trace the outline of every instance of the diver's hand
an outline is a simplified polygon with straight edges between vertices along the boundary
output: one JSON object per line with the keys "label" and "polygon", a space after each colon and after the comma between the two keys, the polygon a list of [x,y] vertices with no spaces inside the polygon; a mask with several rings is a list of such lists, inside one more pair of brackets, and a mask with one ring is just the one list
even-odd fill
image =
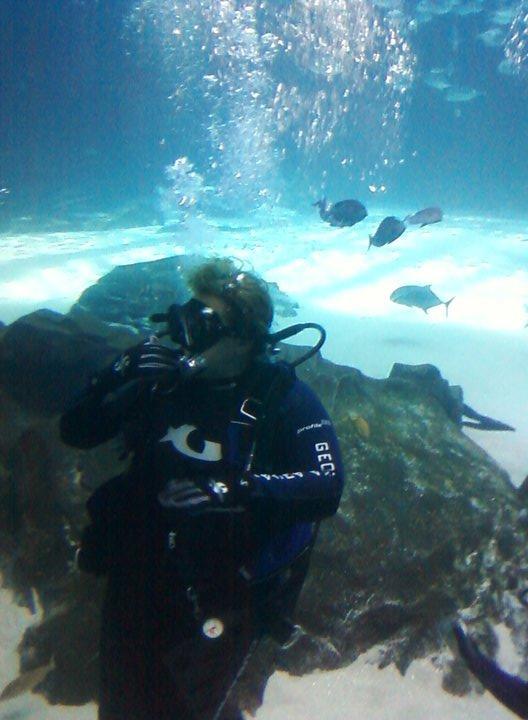
{"label": "diver's hand", "polygon": [[182,479],[169,481],[166,486],[158,495],[159,502],[165,509],[180,511],[190,515],[199,515],[211,512],[237,512],[243,510],[242,506],[238,504],[240,500],[240,492],[234,492],[222,481],[212,478],[205,479]]}
{"label": "diver's hand", "polygon": [[151,379],[173,373],[178,373],[181,359],[180,353],[164,345],[153,335],[150,339],[122,354],[113,365],[113,371],[116,376],[120,376],[127,381],[137,379]]}
{"label": "diver's hand", "polygon": [[141,381],[155,382],[163,379],[173,386],[181,376],[183,378],[181,353],[161,344],[157,338],[153,336],[146,341],[130,348],[122,354],[107,368],[92,378],[89,391],[102,399],[114,393],[120,393],[123,388],[131,387]]}

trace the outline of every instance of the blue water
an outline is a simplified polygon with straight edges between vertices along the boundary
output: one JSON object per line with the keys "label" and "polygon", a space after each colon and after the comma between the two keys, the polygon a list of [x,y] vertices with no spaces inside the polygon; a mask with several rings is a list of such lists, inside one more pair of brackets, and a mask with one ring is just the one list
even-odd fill
{"label": "blue water", "polygon": [[[206,212],[237,214],[266,203],[303,211],[323,193],[334,199],[357,197],[368,206],[440,204],[447,211],[522,218],[526,214],[528,85],[525,70],[526,3],[497,0],[358,0],[210,2],[195,0],[3,0],[0,7],[2,101],[0,105],[0,229],[98,227],[105,222],[124,226],[162,221],[158,189],[172,185],[165,171],[177,158],[186,157],[210,191],[201,208]],[[462,88],[476,93],[473,99],[448,100],[449,92]],[[450,86],[439,89],[429,83],[440,78]]]}

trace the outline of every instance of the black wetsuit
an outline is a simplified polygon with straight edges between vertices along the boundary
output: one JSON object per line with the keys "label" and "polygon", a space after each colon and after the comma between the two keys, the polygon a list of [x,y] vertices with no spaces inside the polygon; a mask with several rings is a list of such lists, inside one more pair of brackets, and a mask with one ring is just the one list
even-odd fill
{"label": "black wetsuit", "polygon": [[[87,503],[91,523],[84,531],[79,559],[81,569],[108,577],[101,632],[101,687],[98,716],[103,720],[207,720],[239,717],[237,709],[222,704],[254,641],[266,631],[274,615],[291,613],[305,575],[310,541],[319,520],[336,512],[344,478],[336,435],[325,411],[311,389],[292,376],[265,430],[273,438],[263,459],[257,451],[243,501],[231,512],[208,512],[196,515],[168,510],[160,504],[159,495],[171,480],[215,478],[234,491],[243,475],[255,431],[250,402],[244,402],[258,377],[257,365],[232,384],[190,380],[168,395],[144,391],[124,414],[107,409],[100,391],[90,390],[62,417],[61,432],[65,443],[86,449],[105,441],[124,428],[133,457],[130,471],[101,485]],[[202,634],[203,622],[213,617],[221,620],[225,631],[213,641]],[[279,571],[298,556],[288,572]],[[262,382],[270,383],[269,365]]]}

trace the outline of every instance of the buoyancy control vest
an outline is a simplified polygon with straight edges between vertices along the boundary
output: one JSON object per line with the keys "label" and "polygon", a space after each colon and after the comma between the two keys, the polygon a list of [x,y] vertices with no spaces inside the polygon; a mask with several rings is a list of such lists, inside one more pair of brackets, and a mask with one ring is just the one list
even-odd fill
{"label": "buoyancy control vest", "polygon": [[[294,608],[308,570],[309,560],[319,526],[319,522],[301,522],[283,526],[278,532],[269,534],[253,557],[249,558],[238,569],[239,580],[252,594],[257,604],[261,623],[265,631],[281,643],[288,642],[295,628],[289,617]],[[252,369],[250,381],[243,399],[231,422],[234,427],[244,426],[244,434],[241,472],[278,472],[273,462],[276,456],[277,428],[276,418],[283,400],[296,381],[295,368],[284,362],[258,362]],[[177,563],[179,575],[183,581],[196,618],[200,620],[212,609],[203,605],[199,579],[193,559],[177,543],[174,548],[173,561]],[[241,460],[241,448],[236,447],[236,438],[230,451]]]}

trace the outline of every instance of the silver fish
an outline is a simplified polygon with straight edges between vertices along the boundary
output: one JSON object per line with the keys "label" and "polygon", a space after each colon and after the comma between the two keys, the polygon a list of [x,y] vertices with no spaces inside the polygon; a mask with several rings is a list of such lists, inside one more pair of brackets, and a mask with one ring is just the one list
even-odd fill
{"label": "silver fish", "polygon": [[506,31],[502,28],[496,27],[492,27],[487,30],[480,33],[475,37],[488,47],[499,47],[504,44],[506,37]]}
{"label": "silver fish", "polygon": [[505,58],[498,64],[497,68],[498,72],[504,75],[508,75],[513,76],[519,74],[519,67],[513,62],[509,58]]}
{"label": "silver fish", "polygon": [[498,25],[510,25],[515,19],[516,15],[518,11],[515,4],[511,7],[504,7],[495,11],[493,15],[492,22]]}
{"label": "silver fish", "polygon": [[442,76],[431,75],[425,78],[424,82],[429,86],[434,88],[438,90],[446,90],[452,86],[449,80]]}
{"label": "silver fish", "polygon": [[452,84],[451,78],[454,72],[454,67],[450,64],[445,67],[433,67],[428,70],[424,77],[424,82],[431,87],[440,90],[445,90],[451,87],[453,83]]}
{"label": "silver fish", "polygon": [[406,285],[398,288],[393,291],[390,296],[390,300],[396,303],[410,307],[417,307],[421,309],[426,313],[431,308],[440,305],[445,305],[447,318],[448,314],[448,308],[454,297],[447,301],[442,301],[431,289],[431,285],[420,286],[412,285]]}
{"label": "silver fish", "polygon": [[447,101],[456,103],[463,102],[470,102],[483,95],[482,92],[474,88],[462,86],[453,86],[445,91],[444,97]]}
{"label": "silver fish", "polygon": [[430,0],[420,0],[416,8],[419,13],[424,12],[434,15],[441,15],[449,13],[453,9],[456,4],[456,0],[435,0],[434,2]]}
{"label": "silver fish", "polygon": [[454,12],[458,14],[463,16],[480,13],[484,10],[484,8],[480,1],[478,2],[469,2],[463,5],[458,6],[454,8]]}

